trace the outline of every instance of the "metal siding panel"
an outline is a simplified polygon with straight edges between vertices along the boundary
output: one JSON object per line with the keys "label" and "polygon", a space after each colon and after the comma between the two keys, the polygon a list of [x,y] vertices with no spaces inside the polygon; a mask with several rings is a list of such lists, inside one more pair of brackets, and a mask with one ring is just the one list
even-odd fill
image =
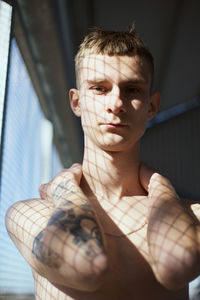
{"label": "metal siding panel", "polygon": [[172,119],[148,129],[143,138],[141,145],[141,159],[153,166],[164,175],[168,177],[173,183],[181,196],[194,200],[200,201],[200,186],[199,182],[200,168],[200,108],[197,108]]}

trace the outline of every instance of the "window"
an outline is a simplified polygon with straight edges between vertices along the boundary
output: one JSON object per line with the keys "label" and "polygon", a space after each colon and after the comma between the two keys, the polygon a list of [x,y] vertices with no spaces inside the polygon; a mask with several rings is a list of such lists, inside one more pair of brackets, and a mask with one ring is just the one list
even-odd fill
{"label": "window", "polygon": [[13,243],[10,239],[7,233],[4,222],[6,211],[14,202],[25,199],[39,197],[38,188],[41,183],[47,181],[57,172],[62,169],[62,165],[60,161],[55,147],[52,142],[53,140],[53,131],[51,123],[45,119],[37,98],[24,63],[19,51],[16,41],[12,39],[8,78],[7,93],[4,128],[2,147],[1,180],[0,203],[0,299],[3,294],[3,299],[7,299],[5,294],[17,294],[13,299],[23,299],[23,297],[17,298],[19,294],[32,294],[34,291],[32,274],[30,268]]}
{"label": "window", "polygon": [[2,131],[3,115],[4,101],[6,81],[7,71],[9,43],[10,38],[11,20],[12,9],[11,6],[4,2],[0,0],[0,29],[1,27],[0,34],[0,71],[1,69],[0,76],[0,144],[1,142],[1,135]]}

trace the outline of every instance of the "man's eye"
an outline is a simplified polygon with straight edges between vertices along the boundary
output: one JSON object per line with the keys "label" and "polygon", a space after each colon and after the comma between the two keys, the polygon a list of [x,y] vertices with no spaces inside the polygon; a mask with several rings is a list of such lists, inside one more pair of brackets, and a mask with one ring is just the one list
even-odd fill
{"label": "man's eye", "polygon": [[107,91],[107,89],[103,87],[97,86],[93,86],[91,89],[95,92],[99,94],[105,94]]}
{"label": "man's eye", "polygon": [[126,92],[132,94],[139,93],[140,92],[140,88],[136,87],[128,87],[126,90]]}

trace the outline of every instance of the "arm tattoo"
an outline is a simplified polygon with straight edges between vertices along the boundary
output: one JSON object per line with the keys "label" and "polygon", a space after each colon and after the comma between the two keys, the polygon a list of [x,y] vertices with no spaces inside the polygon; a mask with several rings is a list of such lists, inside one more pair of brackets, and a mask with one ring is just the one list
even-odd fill
{"label": "arm tattoo", "polygon": [[[85,203],[78,208],[78,212],[74,207],[68,208],[70,209],[57,208],[51,217],[47,225],[47,228],[56,228],[64,232],[68,233],[73,237],[72,242],[76,247],[83,250],[85,254],[88,258],[94,258],[98,253],[103,251],[103,245],[99,226],[95,220],[94,213],[88,203]],[[55,252],[50,249],[44,247],[43,240],[43,230],[35,239],[33,245],[33,249],[32,251],[38,260],[47,265],[55,268],[59,267],[60,261],[61,260],[59,254]],[[67,204],[71,206],[71,202]]]}
{"label": "arm tattoo", "polygon": [[[93,240],[99,247],[103,245],[101,240],[99,227],[93,215],[94,214],[89,207],[89,204],[83,206],[83,211],[89,212],[92,214],[90,215],[85,213],[77,214],[79,215],[76,214],[74,209],[72,208],[65,210],[59,208],[55,212],[50,219],[47,226],[54,226],[66,232],[68,231],[70,234],[74,236],[73,243],[80,246],[86,243],[90,240]],[[84,229],[83,222],[87,221],[88,228]]]}
{"label": "arm tattoo", "polygon": [[90,204],[88,203],[83,204],[81,205],[81,209],[83,209],[83,211],[87,212],[94,215],[94,213],[92,209],[91,208]]}
{"label": "arm tattoo", "polygon": [[72,206],[73,204],[73,202],[69,200],[63,200],[60,204],[59,206]]}
{"label": "arm tattoo", "polygon": [[59,254],[49,248],[45,247],[43,240],[44,232],[44,230],[38,234],[34,240],[32,250],[33,255],[41,262],[46,265],[50,267],[57,268],[59,268],[60,265],[59,260]]}

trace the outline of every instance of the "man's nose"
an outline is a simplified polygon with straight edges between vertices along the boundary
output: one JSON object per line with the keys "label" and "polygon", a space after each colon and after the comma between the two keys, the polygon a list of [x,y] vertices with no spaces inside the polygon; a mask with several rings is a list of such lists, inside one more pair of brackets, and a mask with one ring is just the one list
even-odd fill
{"label": "man's nose", "polygon": [[111,92],[109,99],[107,99],[106,106],[106,110],[108,113],[112,113],[116,114],[121,113],[125,113],[126,111],[126,107],[125,107],[123,99],[121,98],[120,91],[116,91],[112,93]]}

